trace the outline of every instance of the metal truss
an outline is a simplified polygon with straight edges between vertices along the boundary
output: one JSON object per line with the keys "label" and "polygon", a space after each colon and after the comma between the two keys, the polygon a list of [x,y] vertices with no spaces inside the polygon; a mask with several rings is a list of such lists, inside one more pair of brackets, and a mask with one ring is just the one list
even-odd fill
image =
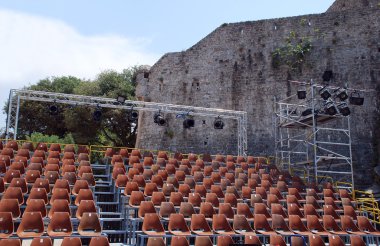
{"label": "metal truss", "polygon": [[19,114],[20,102],[23,100],[58,103],[80,106],[91,106],[101,108],[107,108],[143,111],[158,112],[178,114],[187,114],[192,116],[213,117],[219,117],[223,119],[230,119],[237,120],[238,126],[238,155],[245,156],[247,155],[247,112],[243,111],[237,111],[214,108],[197,107],[182,105],[127,100],[123,103],[119,103],[116,99],[69,94],[40,91],[26,90],[20,90],[10,89],[9,100],[8,115],[6,129],[6,139],[10,138],[17,139],[17,129]]}
{"label": "metal truss", "polygon": [[[309,182],[314,181],[318,184],[331,178],[335,181],[339,181],[343,186],[350,182],[354,188],[353,166],[351,146],[350,123],[350,117],[342,115],[336,105],[340,103],[333,96],[327,101],[320,98],[319,91],[324,88],[334,91],[340,88],[320,85],[312,82],[308,83],[300,82],[295,82],[304,87],[307,94],[306,99],[302,100],[298,99],[296,94],[275,103],[276,109],[275,116],[276,140],[275,144],[276,150],[276,163],[284,169],[288,169],[292,173],[303,174],[308,177]],[[325,112],[326,102],[331,102],[334,106],[337,112],[334,116]],[[355,90],[345,88],[346,92]]]}

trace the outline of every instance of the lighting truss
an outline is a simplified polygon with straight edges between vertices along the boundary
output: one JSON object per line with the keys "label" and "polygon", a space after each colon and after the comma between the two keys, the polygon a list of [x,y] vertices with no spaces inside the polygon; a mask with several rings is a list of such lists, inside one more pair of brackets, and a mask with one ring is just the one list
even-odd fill
{"label": "lighting truss", "polygon": [[210,117],[213,118],[220,117],[220,118],[236,120],[238,124],[238,155],[245,156],[247,155],[247,112],[221,109],[215,108],[195,107],[191,106],[170,104],[150,102],[127,100],[121,105],[115,98],[108,98],[88,96],[40,91],[10,89],[8,112],[6,128],[6,138],[9,139],[12,135],[13,139],[17,139],[17,132],[20,104],[21,100],[29,101],[48,102],[58,104],[65,104],[77,106],[92,106],[98,108],[105,108],[120,109],[140,111],[158,112],[159,111],[163,113],[182,114],[185,112],[191,112],[192,116]]}

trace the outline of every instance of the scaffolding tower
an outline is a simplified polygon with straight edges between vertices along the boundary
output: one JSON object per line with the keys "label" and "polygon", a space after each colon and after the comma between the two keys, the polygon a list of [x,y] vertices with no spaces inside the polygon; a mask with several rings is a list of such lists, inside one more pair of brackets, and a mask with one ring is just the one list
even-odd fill
{"label": "scaffolding tower", "polygon": [[[344,112],[343,108],[348,109],[347,103],[337,97],[336,92],[343,88],[317,84],[312,81],[310,83],[291,81],[298,84],[298,88],[302,87],[302,92],[306,95],[304,100],[302,95],[295,94],[283,100],[276,101],[275,106],[275,117],[276,139],[275,144],[277,165],[290,172],[306,177],[308,182],[315,182],[317,185],[324,181],[330,181],[339,182],[340,186],[353,189],[354,185],[350,127],[350,111]],[[331,96],[327,99],[323,99],[320,94],[322,90],[327,90]],[[347,98],[348,93],[351,89],[344,88]]]}

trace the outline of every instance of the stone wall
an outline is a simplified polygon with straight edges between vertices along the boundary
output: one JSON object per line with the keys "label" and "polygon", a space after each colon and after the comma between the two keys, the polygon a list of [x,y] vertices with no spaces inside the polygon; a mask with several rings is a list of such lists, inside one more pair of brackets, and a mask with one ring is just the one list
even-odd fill
{"label": "stone wall", "polygon": [[[304,81],[314,79],[319,82],[324,71],[331,69],[334,73],[334,80],[331,84],[341,86],[348,82],[350,87],[380,90],[380,7],[353,9],[338,12],[332,11],[322,14],[248,22],[224,24],[186,51],[166,54],[147,72],[137,75],[138,84],[136,93],[140,100],[248,111],[248,153],[254,155],[274,155],[274,142],[273,109],[275,98],[281,99],[296,92],[297,88],[289,83],[289,79]],[[151,149],[168,149],[175,151],[205,153],[237,153],[236,123],[232,121],[227,122],[224,130],[215,130],[212,126],[214,119],[206,118],[195,118],[196,126],[191,129],[183,129],[181,120],[172,115],[166,115],[168,126],[162,127],[153,124],[153,114],[145,113],[140,115],[138,134],[137,147]],[[368,170],[372,170],[378,155],[375,150],[379,140],[374,136],[379,135],[376,125],[379,121],[379,94],[373,93],[366,97],[364,107],[352,107],[352,120],[353,152],[356,177],[364,187],[371,184],[371,180],[368,176]],[[284,47],[288,38],[295,40],[309,40],[312,46],[311,51],[307,53],[304,61],[294,69],[283,63],[273,64],[273,52],[278,48]]]}

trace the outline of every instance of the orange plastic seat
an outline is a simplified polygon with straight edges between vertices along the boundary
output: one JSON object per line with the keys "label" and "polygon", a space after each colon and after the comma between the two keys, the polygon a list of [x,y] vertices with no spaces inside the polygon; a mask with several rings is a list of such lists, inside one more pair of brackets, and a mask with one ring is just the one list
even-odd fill
{"label": "orange plastic seat", "polygon": [[364,232],[368,233],[372,235],[379,236],[380,234],[380,233],[370,222],[367,217],[363,216],[357,216],[357,221],[359,230],[360,230]]}
{"label": "orange plastic seat", "polygon": [[173,236],[171,241],[171,245],[174,246],[189,246],[189,243],[185,236]]}
{"label": "orange plastic seat", "polygon": [[202,199],[200,195],[197,193],[190,193],[188,197],[188,202],[194,206],[192,207],[200,207],[201,203],[202,203]]}
{"label": "orange plastic seat", "polygon": [[115,186],[118,188],[124,188],[129,180],[127,175],[119,174],[116,179],[115,182]]}
{"label": "orange plastic seat", "polygon": [[147,244],[145,245],[150,246],[164,246],[166,245],[164,239],[161,237],[148,237]]}
{"label": "orange plastic seat", "polygon": [[247,235],[246,237],[245,235],[244,243],[250,245],[254,245],[261,246],[262,244],[259,238],[257,237],[259,236],[251,235]]}
{"label": "orange plastic seat", "polygon": [[49,152],[52,151],[58,151],[60,153],[61,152],[61,148],[60,144],[56,143],[52,143],[51,145],[50,143]]}
{"label": "orange plastic seat", "polygon": [[193,214],[191,218],[191,223],[190,227],[192,232],[198,235],[212,235],[213,233],[209,225],[206,220],[205,216],[202,214]]}
{"label": "orange plastic seat", "polygon": [[3,148],[1,151],[1,155],[8,156],[12,159],[14,158],[14,150],[11,148]]}
{"label": "orange plastic seat", "polygon": [[[40,178],[40,173],[42,173],[38,170],[28,170],[25,175],[25,179],[27,183],[33,183],[38,179],[36,178]],[[39,164],[35,163],[38,165],[41,165]]]}
{"label": "orange plastic seat", "polygon": [[19,218],[21,214],[19,202],[17,199],[7,199],[3,198],[0,202],[0,212],[9,212],[12,214],[12,218],[15,219]]}
{"label": "orange plastic seat", "polygon": [[80,189],[78,195],[77,195],[74,203],[76,206],[80,206],[79,205],[82,200],[93,200],[94,198],[93,194],[91,190],[92,189]]}
{"label": "orange plastic seat", "polygon": [[80,238],[78,237],[66,237],[64,238],[63,238],[61,246],[82,246],[82,243]]}
{"label": "orange plastic seat", "polygon": [[282,236],[278,235],[276,235],[272,234],[271,236],[270,234],[270,245],[283,246],[287,246],[287,245],[284,240]]}
{"label": "orange plastic seat", "polygon": [[75,146],[72,144],[68,144],[64,146],[64,150],[63,150],[66,154],[66,152],[70,152],[75,153]]}
{"label": "orange plastic seat", "polygon": [[17,234],[20,238],[37,237],[41,237],[44,232],[44,226],[42,217],[40,212],[24,212],[23,216],[22,217],[21,222],[17,230]]}
{"label": "orange plastic seat", "polygon": [[78,156],[77,161],[79,162],[83,161],[87,161],[91,160],[89,158],[89,154],[87,153],[79,153]]}
{"label": "orange plastic seat", "polygon": [[184,199],[181,193],[177,192],[171,192],[169,200],[169,202],[172,202],[174,206],[180,206],[181,202],[184,202]]}
{"label": "orange plastic seat", "polygon": [[26,180],[23,178],[13,178],[8,188],[13,187],[17,187],[21,188],[22,193],[24,194],[28,192]]}
{"label": "orange plastic seat", "polygon": [[81,177],[81,180],[85,180],[87,181],[89,186],[95,186],[96,184],[95,178],[93,173],[83,173]]}
{"label": "orange plastic seat", "polygon": [[56,199],[64,199],[71,203],[70,195],[69,194],[67,190],[68,189],[57,188],[52,191],[52,195],[49,202],[52,205]]}
{"label": "orange plastic seat", "polygon": [[2,199],[17,199],[20,205],[24,203],[24,196],[20,187],[8,187],[6,191],[4,193]]}
{"label": "orange plastic seat", "polygon": [[41,164],[42,167],[44,164],[44,159],[45,158],[41,157],[34,156],[30,158],[30,163],[28,167],[30,170],[30,165],[34,163],[38,163]]}
{"label": "orange plastic seat", "polygon": [[176,213],[175,207],[174,207],[173,203],[169,202],[162,202],[160,207],[159,214],[160,217],[165,220],[169,220],[171,214]]}
{"label": "orange plastic seat", "polygon": [[68,180],[64,179],[57,179],[53,187],[53,192],[56,189],[66,189],[68,192],[69,193],[71,192],[70,188],[70,184],[69,184]]}
{"label": "orange plastic seat", "polygon": [[67,172],[74,172],[74,173],[76,172],[76,168],[75,165],[71,165],[68,164],[64,165],[62,167],[62,175],[63,175]]}
{"label": "orange plastic seat", "polygon": [[89,246],[108,246],[110,245],[108,239],[108,237],[92,237],[90,241]]}
{"label": "orange plastic seat", "polygon": [[[11,212],[0,212],[0,238],[8,238],[10,236],[14,233],[14,226]],[[0,239],[1,242],[2,239]]]}
{"label": "orange plastic seat", "polygon": [[336,220],[330,215],[323,215],[323,227],[328,231],[333,234],[344,235],[348,234],[342,230],[338,225],[336,222]]}
{"label": "orange plastic seat", "polygon": [[250,209],[251,208],[247,205],[249,204],[243,203],[238,203],[237,206],[236,214],[238,215],[242,215],[246,217],[245,218],[249,221],[253,221],[254,216]]}
{"label": "orange plastic seat", "polygon": [[308,215],[307,217],[306,215],[307,222],[307,226],[308,230],[316,234],[322,235],[323,236],[327,236],[331,234],[322,226],[322,225],[319,221],[317,216],[315,215]]}
{"label": "orange plastic seat", "polygon": [[65,172],[62,177],[62,180],[67,180],[69,184],[70,185],[74,185],[77,179],[76,176],[75,172]]}
{"label": "orange plastic seat", "polygon": [[[73,228],[71,222],[70,218],[70,214],[66,212],[55,212],[52,216],[49,224],[47,230],[48,235],[52,237],[59,237],[70,236],[72,233]],[[79,227],[78,230],[79,232]]]}
{"label": "orange plastic seat", "polygon": [[92,200],[81,200],[77,209],[76,214],[76,218],[78,218],[80,220],[85,212],[90,213],[96,213],[97,211],[95,206],[95,202]]}
{"label": "orange plastic seat", "polygon": [[21,149],[26,149],[30,151],[33,151],[34,150],[34,146],[32,142],[24,142],[21,147]]}
{"label": "orange plastic seat", "polygon": [[46,152],[47,150],[47,144],[45,143],[38,143],[36,147],[36,150],[42,150]]}
{"label": "orange plastic seat", "polygon": [[81,177],[83,177],[81,176],[85,173],[93,173],[92,167],[90,166],[81,166],[78,171],[78,176]]}
{"label": "orange plastic seat", "polygon": [[5,174],[3,178],[5,184],[6,183],[11,183],[12,179],[15,178],[20,178],[21,176],[21,174],[19,170],[11,170],[9,169]]}
{"label": "orange plastic seat", "polygon": [[172,213],[169,218],[169,223],[168,228],[169,232],[173,234],[173,235],[182,236],[187,236],[191,235],[191,233],[182,214],[178,214]]}
{"label": "orange plastic seat", "polygon": [[156,184],[157,183],[146,183],[144,190],[144,195],[147,196],[152,196],[153,192],[158,192],[158,188]]}
{"label": "orange plastic seat", "polygon": [[234,244],[234,242],[231,236],[229,235],[221,235],[223,236],[218,236],[217,239],[217,246],[230,246],[228,245]]}
{"label": "orange plastic seat", "polygon": [[1,239],[0,242],[0,246],[21,246],[21,240],[17,238],[13,238],[11,239]]}
{"label": "orange plastic seat", "polygon": [[62,160],[69,159],[75,160],[75,153],[73,152],[65,152],[62,158]]}
{"label": "orange plastic seat", "polygon": [[335,235],[331,235],[328,237],[329,245],[330,246],[345,246],[345,244],[339,236]]}
{"label": "orange plastic seat", "polygon": [[214,214],[212,220],[212,225],[213,231],[214,231],[219,234],[227,235],[231,235],[235,234],[235,233],[228,222],[226,216],[223,214]]}
{"label": "orange plastic seat", "polygon": [[76,181],[72,189],[72,194],[74,195],[78,195],[81,189],[90,189],[88,182],[85,180],[76,180]]}
{"label": "orange plastic seat", "polygon": [[85,213],[87,212],[83,213],[82,217],[79,223],[78,229],[78,233],[83,236],[89,236],[93,237],[96,236],[100,236],[101,232],[101,227],[99,219],[97,213]]}
{"label": "orange plastic seat", "polygon": [[285,236],[293,235],[295,233],[291,230],[290,229],[285,221],[284,217],[281,215],[276,214],[272,214],[272,228],[279,234]]}
{"label": "orange plastic seat", "polygon": [[10,166],[9,169],[10,170],[17,170],[21,173],[19,174],[24,174],[25,172],[25,166],[23,162],[19,162],[13,161]]}
{"label": "orange plastic seat", "polygon": [[44,188],[46,191],[46,193],[50,193],[50,188],[49,181],[47,179],[37,178],[32,187],[33,188]]}
{"label": "orange plastic seat", "polygon": [[250,225],[247,219],[244,215],[235,215],[233,221],[233,229],[236,233],[248,236],[249,235],[255,235],[255,233],[253,229]]}
{"label": "orange plastic seat", "polygon": [[40,199],[30,199],[29,202],[26,207],[24,212],[40,212],[42,217],[46,217],[47,213],[44,200]]}
{"label": "orange plastic seat", "polygon": [[56,199],[51,205],[51,207],[48,214],[48,217],[51,219],[54,213],[57,212],[66,212],[70,214],[71,217],[71,211],[70,209],[68,200],[64,199]]}
{"label": "orange plastic seat", "polygon": [[265,235],[275,235],[277,234],[273,229],[268,222],[267,217],[263,214],[255,214],[254,223],[254,229],[259,233]]}
{"label": "orange plastic seat", "polygon": [[204,214],[206,218],[206,220],[212,220],[214,214],[216,214],[215,210],[213,206],[210,202],[202,202],[200,206],[200,212],[198,213],[203,214]]}
{"label": "orange plastic seat", "polygon": [[152,236],[161,236],[165,235],[165,231],[163,227],[157,214],[155,213],[147,213],[144,218],[142,227],[142,231],[146,234]]}
{"label": "orange plastic seat", "polygon": [[144,218],[145,214],[150,213],[156,213],[156,210],[152,201],[142,201],[140,204],[138,211],[138,217],[140,218]]}
{"label": "orange plastic seat", "polygon": [[5,184],[3,178],[0,177],[0,193],[3,193],[5,190]]}
{"label": "orange plastic seat", "polygon": [[56,180],[60,179],[59,178],[59,173],[56,171],[49,171],[45,173],[45,177],[49,182],[49,184],[55,184]]}
{"label": "orange plastic seat", "polygon": [[55,172],[54,171],[59,173],[60,169],[59,164],[50,164],[50,163],[46,165],[45,168],[44,175],[47,176],[49,172],[53,172],[51,171]]}
{"label": "orange plastic seat", "polygon": [[366,244],[360,236],[354,235],[352,235],[350,236],[351,246],[366,246]]}

